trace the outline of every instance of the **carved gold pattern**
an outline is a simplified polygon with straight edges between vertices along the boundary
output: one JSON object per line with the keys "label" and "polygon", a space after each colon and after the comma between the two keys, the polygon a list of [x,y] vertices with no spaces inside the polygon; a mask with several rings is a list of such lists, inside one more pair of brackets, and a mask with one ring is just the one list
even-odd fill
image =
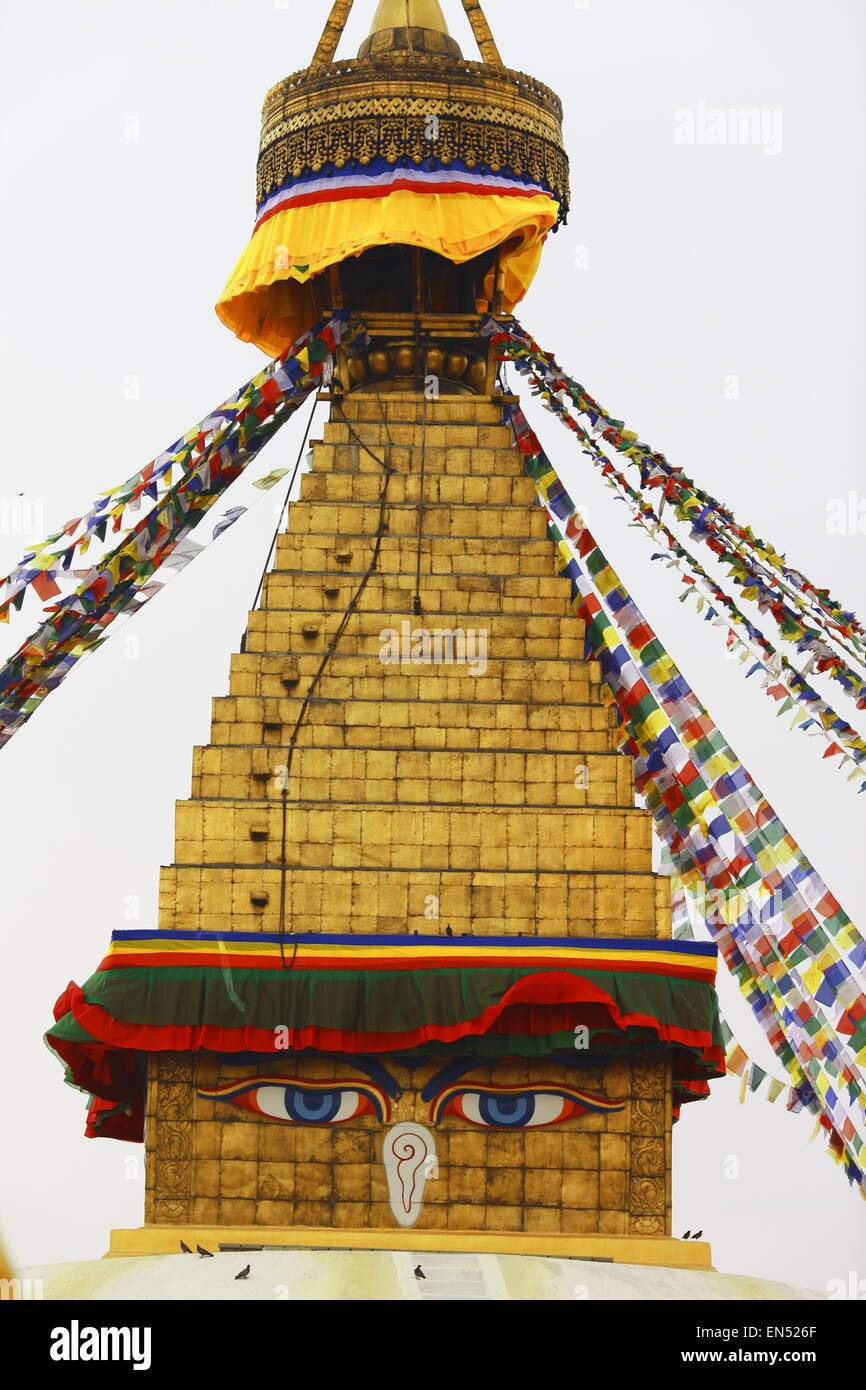
{"label": "carved gold pattern", "polygon": [[[548,188],[561,204],[560,220],[565,221],[569,195],[569,164],[562,143],[560,102],[553,92],[521,74],[477,64],[445,64],[427,54],[392,54],[384,59],[332,65],[327,82],[299,73],[270,90],[265,100],[257,180],[257,205],[289,180],[320,171],[326,164],[364,166],[380,156],[393,165],[410,161],[418,166],[432,157],[442,166],[461,159],[470,170],[481,165],[495,173],[505,169]],[[435,138],[431,138],[430,117],[436,117]]]}
{"label": "carved gold pattern", "polygon": [[666,1234],[668,1226],[668,1196],[666,1138],[666,1094],[669,1084],[669,1067],[664,1059],[635,1065],[632,1069],[631,1140],[629,1191],[628,1203],[630,1232],[637,1235],[651,1235]]}
{"label": "carved gold pattern", "polygon": [[660,1099],[664,1097],[667,1077],[666,1062],[662,1059],[634,1067],[633,1076],[633,1093],[635,1097]]}
{"label": "carved gold pattern", "polygon": [[[450,118],[470,117],[481,122],[500,125],[533,135],[556,144],[557,132],[552,123],[541,119],[530,111],[515,110],[488,103],[484,105],[450,99],[446,96],[411,97],[407,96],[380,95],[350,99],[313,110],[300,109],[278,121],[276,112],[263,131],[261,151],[265,151],[277,140],[295,132],[331,125],[340,120],[387,118],[396,119],[416,117],[426,122],[429,116],[435,115],[439,123]],[[424,136],[423,157],[430,157],[432,141]]]}
{"label": "carved gold pattern", "polygon": [[[354,116],[335,115],[331,121],[313,125],[303,125],[276,138],[260,155],[257,173],[257,206],[290,179],[297,179],[305,173],[318,173],[327,163],[342,168],[354,161],[362,167],[381,155],[393,166],[406,159],[417,165],[431,157],[431,142],[425,137],[425,117],[403,113],[395,116],[361,114]],[[569,194],[568,157],[552,142],[499,120],[496,112],[493,120],[473,120],[469,114],[439,116],[439,136],[435,148],[435,158],[444,166],[461,159],[470,171],[481,164],[495,174],[504,170],[549,189],[561,205],[560,222],[566,219]]]}
{"label": "carved gold pattern", "polygon": [[158,1223],[190,1221],[192,1200],[193,1116],[194,1099],[192,1058],[188,1055],[160,1054],[153,1064],[156,1072],[156,1093],[153,1207],[153,1220]]}

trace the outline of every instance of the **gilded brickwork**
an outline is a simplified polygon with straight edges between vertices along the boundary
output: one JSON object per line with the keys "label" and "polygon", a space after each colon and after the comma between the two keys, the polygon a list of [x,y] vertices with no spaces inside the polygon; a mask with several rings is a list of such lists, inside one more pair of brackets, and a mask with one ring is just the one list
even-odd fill
{"label": "gilded brickwork", "polygon": [[[665,1234],[670,1220],[664,1165],[657,1160],[666,1101],[669,1125],[670,1069],[662,1060],[632,1063],[612,1062],[580,1070],[580,1085],[625,1103],[622,1112],[586,1115],[555,1128],[521,1133],[470,1129],[461,1121],[446,1117],[437,1132],[438,1175],[427,1185],[425,1204],[415,1229],[612,1235]],[[184,1215],[158,1203],[150,1220],[208,1226],[328,1226],[351,1230],[393,1226],[382,1162],[383,1126],[369,1116],[334,1127],[269,1124],[226,1103],[193,1096],[193,1149],[186,1159]],[[347,1064],[310,1056],[258,1064],[255,1071],[264,1078],[290,1069],[301,1080],[346,1080],[355,1070]],[[411,1073],[394,1058],[387,1064],[406,1086],[390,1118],[428,1123],[428,1107],[419,1092],[434,1068],[428,1063]],[[474,1080],[517,1085],[549,1080],[557,1070],[542,1062],[503,1060],[474,1073]],[[250,1065],[227,1066],[198,1053],[193,1062],[196,1084],[205,1087],[246,1077]]]}
{"label": "gilded brickwork", "polygon": [[[446,398],[427,406],[415,395],[357,393],[333,411],[280,541],[260,609],[251,615],[243,652],[232,658],[229,693],[214,700],[211,743],[194,754],[191,798],[177,807],[175,863],[161,871],[160,928],[275,933],[284,889],[286,928],[301,933],[444,933],[501,936],[664,937],[671,933],[666,881],[652,874],[650,815],[634,807],[632,764],[615,751],[612,716],[602,701],[598,666],[584,659],[583,625],[571,615],[568,582],[555,576],[554,549],[496,401],[481,397]],[[449,1116],[437,1130],[439,1177],[429,1183],[418,1229],[664,1235],[670,1220],[671,1067],[662,1057],[631,1057],[569,1070],[569,1081],[624,1105],[617,1113],[589,1113],[536,1132],[485,1132]],[[384,1125],[369,1116],[332,1127],[271,1122],[197,1093],[197,1088],[230,1083],[250,1072],[202,1054],[152,1063],[148,1100],[148,1221],[230,1225],[393,1226],[381,1160]],[[281,862],[282,781],[287,741],[312,680],[373,552],[384,455],[393,465],[379,564],[323,672],[303,723],[288,783],[285,863]],[[483,662],[382,660],[384,631],[402,633],[403,626],[487,634]],[[429,1107],[419,1096],[433,1063],[409,1075],[397,1057],[385,1060],[403,1086],[391,1119],[429,1124]],[[552,1082],[561,1068],[505,1059],[477,1075],[494,1083]],[[262,1076],[292,1070],[299,1079],[330,1080],[338,1064],[326,1057],[287,1056],[256,1065]],[[412,612],[419,555],[422,614]]]}

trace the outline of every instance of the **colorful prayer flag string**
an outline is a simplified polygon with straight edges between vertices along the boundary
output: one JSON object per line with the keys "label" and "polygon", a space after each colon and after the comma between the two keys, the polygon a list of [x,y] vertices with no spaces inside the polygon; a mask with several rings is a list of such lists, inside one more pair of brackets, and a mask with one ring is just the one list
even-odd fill
{"label": "colorful prayer flag string", "polygon": [[[817,588],[798,571],[790,568],[772,545],[755,538],[751,528],[741,526],[726,507],[697,486],[681,469],[672,467],[663,455],[653,451],[620,421],[611,418],[583,387],[565,374],[552,355],[543,351],[516,321],[502,324],[489,317],[484,330],[503,357],[514,362],[549,408],[590,445],[609,473],[616,472],[600,445],[610,445],[640,472],[640,492],[632,492],[640,505],[646,493],[658,488],[662,501],[660,511],[669,503],[678,519],[689,524],[691,537],[704,543],[726,565],[733,583],[777,623],[783,641],[792,641],[808,658],[803,677],[815,670],[831,675],[862,710],[866,708],[866,680],[828,643],[837,642],[854,662],[866,663],[866,632],[854,613],[845,612],[826,590]],[[592,436],[583,431],[565,408],[566,399],[589,421]],[[644,514],[659,520],[649,505]]]}
{"label": "colorful prayer flag string", "polygon": [[[681,575],[686,586],[680,600],[695,595],[699,612],[706,608],[704,620],[725,629],[727,649],[747,661],[751,645],[756,659],[747,671],[747,679],[758,671],[763,671],[763,688],[768,697],[779,703],[778,714],[788,713],[796,704],[802,708],[793,725],[809,736],[821,735],[826,745],[824,757],[841,757],[841,766],[853,766],[852,778],[858,775],[858,768],[866,768],[866,740],[827,703],[800,672],[769,642],[761,630],[744,615],[736,604],[683,546],[646,499],[629,482],[552,391],[550,381],[541,391],[546,406],[577,436],[586,453],[600,469],[607,485],[617,490],[631,508],[634,521],[658,544],[658,536],[664,536],[673,559],[668,562],[678,567],[681,561],[690,572]],[[534,367],[528,368],[521,350],[516,359],[518,369],[526,373],[537,370],[537,356],[529,354]],[[499,326],[489,319],[488,330],[501,348]],[[511,358],[514,350],[510,341],[505,342],[505,355]],[[805,670],[819,664],[813,651]],[[655,561],[669,558],[663,551],[652,556]],[[537,375],[530,378],[537,384]]]}
{"label": "colorful prayer flag string", "polygon": [[[203,548],[189,538],[193,530],[273,435],[323,381],[331,378],[335,350],[344,337],[357,338],[364,330],[350,324],[345,312],[314,328],[202,422],[132,482],[111,493],[120,530],[123,509],[147,491],[155,504],[92,569],[72,572],[78,585],[71,594],[58,598],[59,586],[43,590],[48,618],[0,669],[0,747],[6,743],[66,676],[79,659],[102,644],[112,621],[141,607],[158,589],[151,578],[161,566],[177,569],[189,562]],[[100,498],[73,547],[85,552],[94,534],[104,538],[107,514]],[[182,468],[180,478],[160,496],[153,475],[167,476],[168,466]],[[238,508],[223,516],[228,525],[238,518]],[[50,583],[54,577],[49,568],[42,573]],[[227,528],[220,523],[215,534]]]}
{"label": "colorful prayer flag string", "polygon": [[635,759],[635,786],[648,804],[677,873],[694,897],[736,980],[792,1080],[791,1106],[815,1111],[850,1179],[862,1184],[866,1135],[864,1067],[866,1060],[866,944],[728,745],[579,518],[572,501],[519,407],[504,407],[560,551],[560,572],[571,578],[575,610],[587,624],[587,648],[599,661],[607,690],[621,717],[621,748]]}
{"label": "colorful prayer flag string", "polygon": [[[720,1025],[725,1045],[725,1059],[727,1073],[744,1078],[740,1098],[741,1104],[745,1097],[745,1091],[756,1093],[763,1091],[764,1098],[773,1104],[784,1093],[790,1111],[802,1109],[798,1088],[771,1076],[750,1058],[738,1041],[720,1008]],[[697,937],[692,924],[689,906],[692,898],[664,851],[663,846],[663,861],[666,856],[668,868],[660,870],[669,876],[671,893],[672,934],[674,939],[697,941]]]}

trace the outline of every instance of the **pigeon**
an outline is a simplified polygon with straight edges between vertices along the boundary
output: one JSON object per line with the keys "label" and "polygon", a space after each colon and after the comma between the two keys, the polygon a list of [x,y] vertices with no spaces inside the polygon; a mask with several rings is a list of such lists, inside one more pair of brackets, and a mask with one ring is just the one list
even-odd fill
{"label": "pigeon", "polygon": [[196,1250],[200,1257],[206,1257],[211,1258],[213,1257],[213,1253],[203,1248],[201,1245],[197,1244],[196,1246]]}
{"label": "pigeon", "polygon": [[416,1279],[426,1279],[426,1275],[424,1274],[420,1264],[414,1269],[414,1274]]}
{"label": "pigeon", "polygon": [[249,1275],[251,1267],[249,1263],[246,1267],[235,1276],[235,1280],[245,1280]]}
{"label": "pigeon", "polygon": [[450,925],[445,927],[445,932],[446,936],[451,937],[453,936],[453,931]]}
{"label": "pigeon", "polygon": [[701,1238],[703,1234],[702,1230],[695,1233],[692,1239],[697,1240]]}
{"label": "pigeon", "polygon": [[689,1229],[684,1235],[683,1234],[682,1240],[687,1240],[691,1239],[691,1233]]}
{"label": "pigeon", "polygon": [[192,1253],[191,1249],[181,1239],[180,1244],[180,1249],[182,1253]]}

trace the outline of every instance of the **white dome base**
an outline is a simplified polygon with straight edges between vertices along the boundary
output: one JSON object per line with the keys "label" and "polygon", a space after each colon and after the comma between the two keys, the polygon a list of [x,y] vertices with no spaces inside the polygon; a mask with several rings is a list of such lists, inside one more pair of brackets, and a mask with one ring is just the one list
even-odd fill
{"label": "white dome base", "polygon": [[[22,1283],[29,1280],[30,1296],[50,1300],[102,1301],[405,1301],[822,1301],[822,1295],[769,1281],[716,1272],[538,1256],[372,1250],[270,1250],[248,1252],[216,1252],[212,1259],[183,1254],[117,1258],[31,1268],[21,1272]],[[244,1281],[234,1278],[249,1263],[251,1272]]]}

